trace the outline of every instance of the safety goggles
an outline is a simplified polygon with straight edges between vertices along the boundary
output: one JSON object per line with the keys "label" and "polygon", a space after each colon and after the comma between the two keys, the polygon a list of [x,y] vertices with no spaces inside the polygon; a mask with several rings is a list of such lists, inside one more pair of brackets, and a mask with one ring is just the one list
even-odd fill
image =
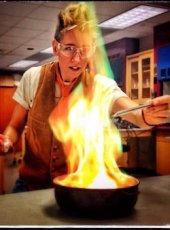
{"label": "safety goggles", "polygon": [[88,46],[78,47],[77,47],[73,45],[65,45],[58,42],[58,48],[63,55],[67,57],[72,58],[78,53],[82,59],[86,59],[90,57],[94,54],[96,48],[95,45]]}

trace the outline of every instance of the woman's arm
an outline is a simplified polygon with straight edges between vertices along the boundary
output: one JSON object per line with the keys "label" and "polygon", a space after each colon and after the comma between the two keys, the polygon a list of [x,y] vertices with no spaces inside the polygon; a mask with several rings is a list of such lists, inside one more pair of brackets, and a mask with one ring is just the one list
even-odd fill
{"label": "woman's arm", "polygon": [[26,124],[26,122],[28,110],[27,110],[19,104],[17,103],[14,109],[11,120],[10,121],[3,134],[0,134],[0,148],[3,153],[4,140],[9,139],[11,143],[11,145],[14,145],[18,140],[22,132],[23,131]]}
{"label": "woman's arm", "polygon": [[[122,118],[127,120],[141,127],[147,127],[161,124],[170,122],[169,120],[170,116],[170,96],[168,95],[164,95],[147,101],[147,103],[151,103],[153,105],[152,106],[134,111],[122,116]],[[114,113],[121,110],[126,109],[132,108],[138,105],[138,104],[127,97],[121,97],[114,102],[112,108],[112,113]],[[142,114],[142,109],[143,111],[143,117]]]}

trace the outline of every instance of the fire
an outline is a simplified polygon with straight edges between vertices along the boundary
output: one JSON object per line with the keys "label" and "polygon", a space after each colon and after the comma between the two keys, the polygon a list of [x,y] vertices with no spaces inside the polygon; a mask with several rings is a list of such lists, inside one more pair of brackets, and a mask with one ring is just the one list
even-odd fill
{"label": "fire", "polygon": [[[54,134],[58,140],[62,142],[65,153],[67,157],[68,173],[64,178],[60,179],[59,183],[65,186],[84,188],[110,188],[125,187],[133,184],[133,178],[121,172],[116,162],[122,153],[121,144],[121,138],[118,130],[110,119],[109,114],[109,106],[111,99],[109,95],[105,96],[102,89],[96,84],[94,83],[93,96],[89,97],[90,96],[84,93],[82,82],[74,91],[73,91],[69,97],[63,97],[50,116],[49,121]],[[103,76],[103,81],[106,79]]]}
{"label": "fire", "polygon": [[[106,93],[108,85],[103,88],[103,84],[96,84],[94,79],[94,84],[88,88],[94,87],[90,90],[86,90],[82,80],[77,88],[73,90],[69,97],[62,97],[57,106],[51,114],[49,118],[49,122],[53,132],[57,139],[63,143],[63,147],[66,155],[68,168],[68,174],[63,178],[56,178],[57,182],[66,186],[82,188],[111,188],[124,187],[134,185],[134,178],[127,175],[121,172],[117,164],[117,161],[122,153],[120,133],[111,120],[109,116],[109,108],[112,98],[111,93]],[[97,48],[96,56],[93,61],[96,72],[104,76],[109,76],[110,78],[114,78],[108,59],[102,40],[102,36],[99,36],[96,40]],[[94,4],[89,1],[90,7],[89,17],[93,23],[97,21]],[[96,27],[96,34],[102,34],[98,27]],[[105,77],[101,80],[105,82]],[[87,78],[87,82],[91,79]]]}

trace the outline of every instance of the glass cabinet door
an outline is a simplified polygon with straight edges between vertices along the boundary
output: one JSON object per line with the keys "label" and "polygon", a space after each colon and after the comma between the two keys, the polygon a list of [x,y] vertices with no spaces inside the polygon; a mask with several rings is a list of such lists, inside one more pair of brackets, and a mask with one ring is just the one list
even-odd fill
{"label": "glass cabinet door", "polygon": [[142,74],[141,77],[142,82],[141,83],[142,85],[141,90],[142,96],[141,96],[144,100],[146,97],[146,99],[151,97],[151,86],[150,88],[151,84],[150,85],[151,81],[151,58],[149,57],[145,57],[147,58],[142,58],[141,63]]}
{"label": "glass cabinet door", "polygon": [[131,89],[130,96],[131,94],[131,99],[135,100],[139,98],[139,68],[138,61],[132,61],[131,64]]}

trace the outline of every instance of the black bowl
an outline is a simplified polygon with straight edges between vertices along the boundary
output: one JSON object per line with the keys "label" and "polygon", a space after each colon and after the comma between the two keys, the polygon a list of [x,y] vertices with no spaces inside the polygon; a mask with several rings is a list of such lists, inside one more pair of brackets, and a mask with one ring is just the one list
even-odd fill
{"label": "black bowl", "polygon": [[62,211],[72,214],[90,216],[117,216],[127,214],[131,212],[133,208],[137,201],[138,195],[138,190],[139,180],[134,177],[134,185],[128,187],[120,188],[103,189],[85,188],[80,188],[64,186],[58,183],[57,177],[53,181],[55,185],[55,195],[56,201]]}

